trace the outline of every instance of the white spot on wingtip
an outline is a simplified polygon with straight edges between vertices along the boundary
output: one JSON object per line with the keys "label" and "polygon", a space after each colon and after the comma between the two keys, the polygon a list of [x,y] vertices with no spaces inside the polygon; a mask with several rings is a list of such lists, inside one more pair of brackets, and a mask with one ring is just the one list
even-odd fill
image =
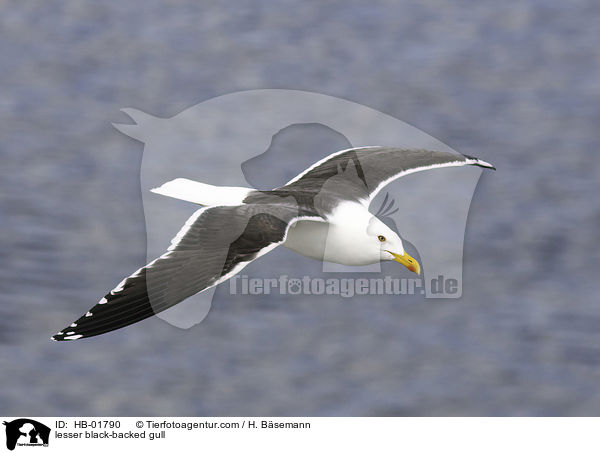
{"label": "white spot on wingtip", "polygon": [[66,337],[65,336],[65,340],[75,340],[80,338],[84,335],[74,335]]}
{"label": "white spot on wingtip", "polygon": [[108,302],[106,298],[102,298],[98,303],[99,304],[106,304]]}
{"label": "white spot on wingtip", "polygon": [[72,327],[77,327],[77,323],[73,323],[69,326]]}
{"label": "white spot on wingtip", "polygon": [[94,314],[88,311],[85,316],[86,317],[90,317]]}
{"label": "white spot on wingtip", "polygon": [[126,282],[127,278],[126,278],[122,280],[111,292],[113,295],[123,290]]}

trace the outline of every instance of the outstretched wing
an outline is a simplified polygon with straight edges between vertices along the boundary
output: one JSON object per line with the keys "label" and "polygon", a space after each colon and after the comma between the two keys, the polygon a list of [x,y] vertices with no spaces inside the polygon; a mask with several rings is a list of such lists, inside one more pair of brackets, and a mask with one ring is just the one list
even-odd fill
{"label": "outstretched wing", "polygon": [[416,149],[407,149],[388,147],[364,147],[339,151],[316,163],[290,181],[278,190],[284,191],[308,193],[322,192],[327,185],[325,190],[340,199],[365,202],[371,201],[385,185],[402,176],[419,171],[445,167],[473,165],[496,170],[491,164],[473,157],[457,154]]}
{"label": "outstretched wing", "polygon": [[171,307],[196,293],[216,285],[241,271],[248,263],[271,250],[284,241],[288,228],[298,217],[297,209],[291,206],[252,204],[248,205],[211,207],[200,209],[191,217],[173,240],[167,252],[125,279],[88,312],[73,323],[51,338],[56,341],[71,340],[98,335],[135,323]]}

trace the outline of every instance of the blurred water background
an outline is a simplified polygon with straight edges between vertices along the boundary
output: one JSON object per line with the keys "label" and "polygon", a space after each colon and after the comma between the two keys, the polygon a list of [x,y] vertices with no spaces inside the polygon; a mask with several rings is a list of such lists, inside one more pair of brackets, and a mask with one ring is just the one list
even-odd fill
{"label": "blurred water background", "polygon": [[[0,6],[0,226],[0,354],[2,415],[488,415],[600,415],[600,306],[598,294],[600,204],[597,195],[600,166],[600,4],[591,0],[557,1],[376,1],[372,2],[260,1],[244,4],[183,1],[50,1],[42,2],[3,2]],[[139,176],[143,145],[113,129],[110,122],[128,122],[119,109],[130,106],[166,118],[203,100],[235,91],[260,88],[287,88],[319,92],[365,104],[418,127],[457,150],[493,162],[499,170],[483,174],[473,198],[466,235],[463,297],[457,300],[417,300],[410,298],[229,297],[227,287],[218,289],[211,313],[201,325],[184,331],[155,318],[92,340],[69,343],[52,343],[48,337],[86,311],[110,288],[146,262],[146,237]],[[249,275],[270,276],[270,272],[307,272],[315,263],[283,250],[247,267]],[[317,130],[312,140],[326,147],[345,146],[343,137]],[[328,153],[313,148],[298,161],[314,161]],[[256,162],[245,165],[247,179],[256,184]]]}

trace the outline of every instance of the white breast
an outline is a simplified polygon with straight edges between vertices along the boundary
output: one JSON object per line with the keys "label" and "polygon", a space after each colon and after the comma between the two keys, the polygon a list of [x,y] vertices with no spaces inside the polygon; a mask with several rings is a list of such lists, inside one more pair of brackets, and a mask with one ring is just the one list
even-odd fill
{"label": "white breast", "polygon": [[319,260],[348,265],[365,265],[380,262],[380,253],[379,246],[375,239],[367,234],[369,223],[373,217],[364,206],[357,203],[340,203],[326,222],[303,220],[299,221],[290,227],[286,240],[282,245],[302,255]]}

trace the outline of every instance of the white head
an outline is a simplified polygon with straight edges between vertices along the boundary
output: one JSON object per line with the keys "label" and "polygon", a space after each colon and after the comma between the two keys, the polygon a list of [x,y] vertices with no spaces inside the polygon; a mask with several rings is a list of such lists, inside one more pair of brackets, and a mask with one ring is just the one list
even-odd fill
{"label": "white head", "polygon": [[348,265],[362,265],[391,260],[399,262],[415,273],[420,274],[420,267],[419,262],[405,252],[401,238],[392,230],[382,222],[371,214],[361,205],[353,203],[342,203],[330,220],[333,228],[328,235],[327,242],[326,260]]}
{"label": "white head", "polygon": [[379,257],[378,261],[395,261],[399,262],[415,273],[420,274],[420,266],[417,260],[412,257],[405,252],[401,238],[391,229],[377,218],[372,216],[368,224],[366,231],[370,248],[373,249],[373,253],[379,252]]}

